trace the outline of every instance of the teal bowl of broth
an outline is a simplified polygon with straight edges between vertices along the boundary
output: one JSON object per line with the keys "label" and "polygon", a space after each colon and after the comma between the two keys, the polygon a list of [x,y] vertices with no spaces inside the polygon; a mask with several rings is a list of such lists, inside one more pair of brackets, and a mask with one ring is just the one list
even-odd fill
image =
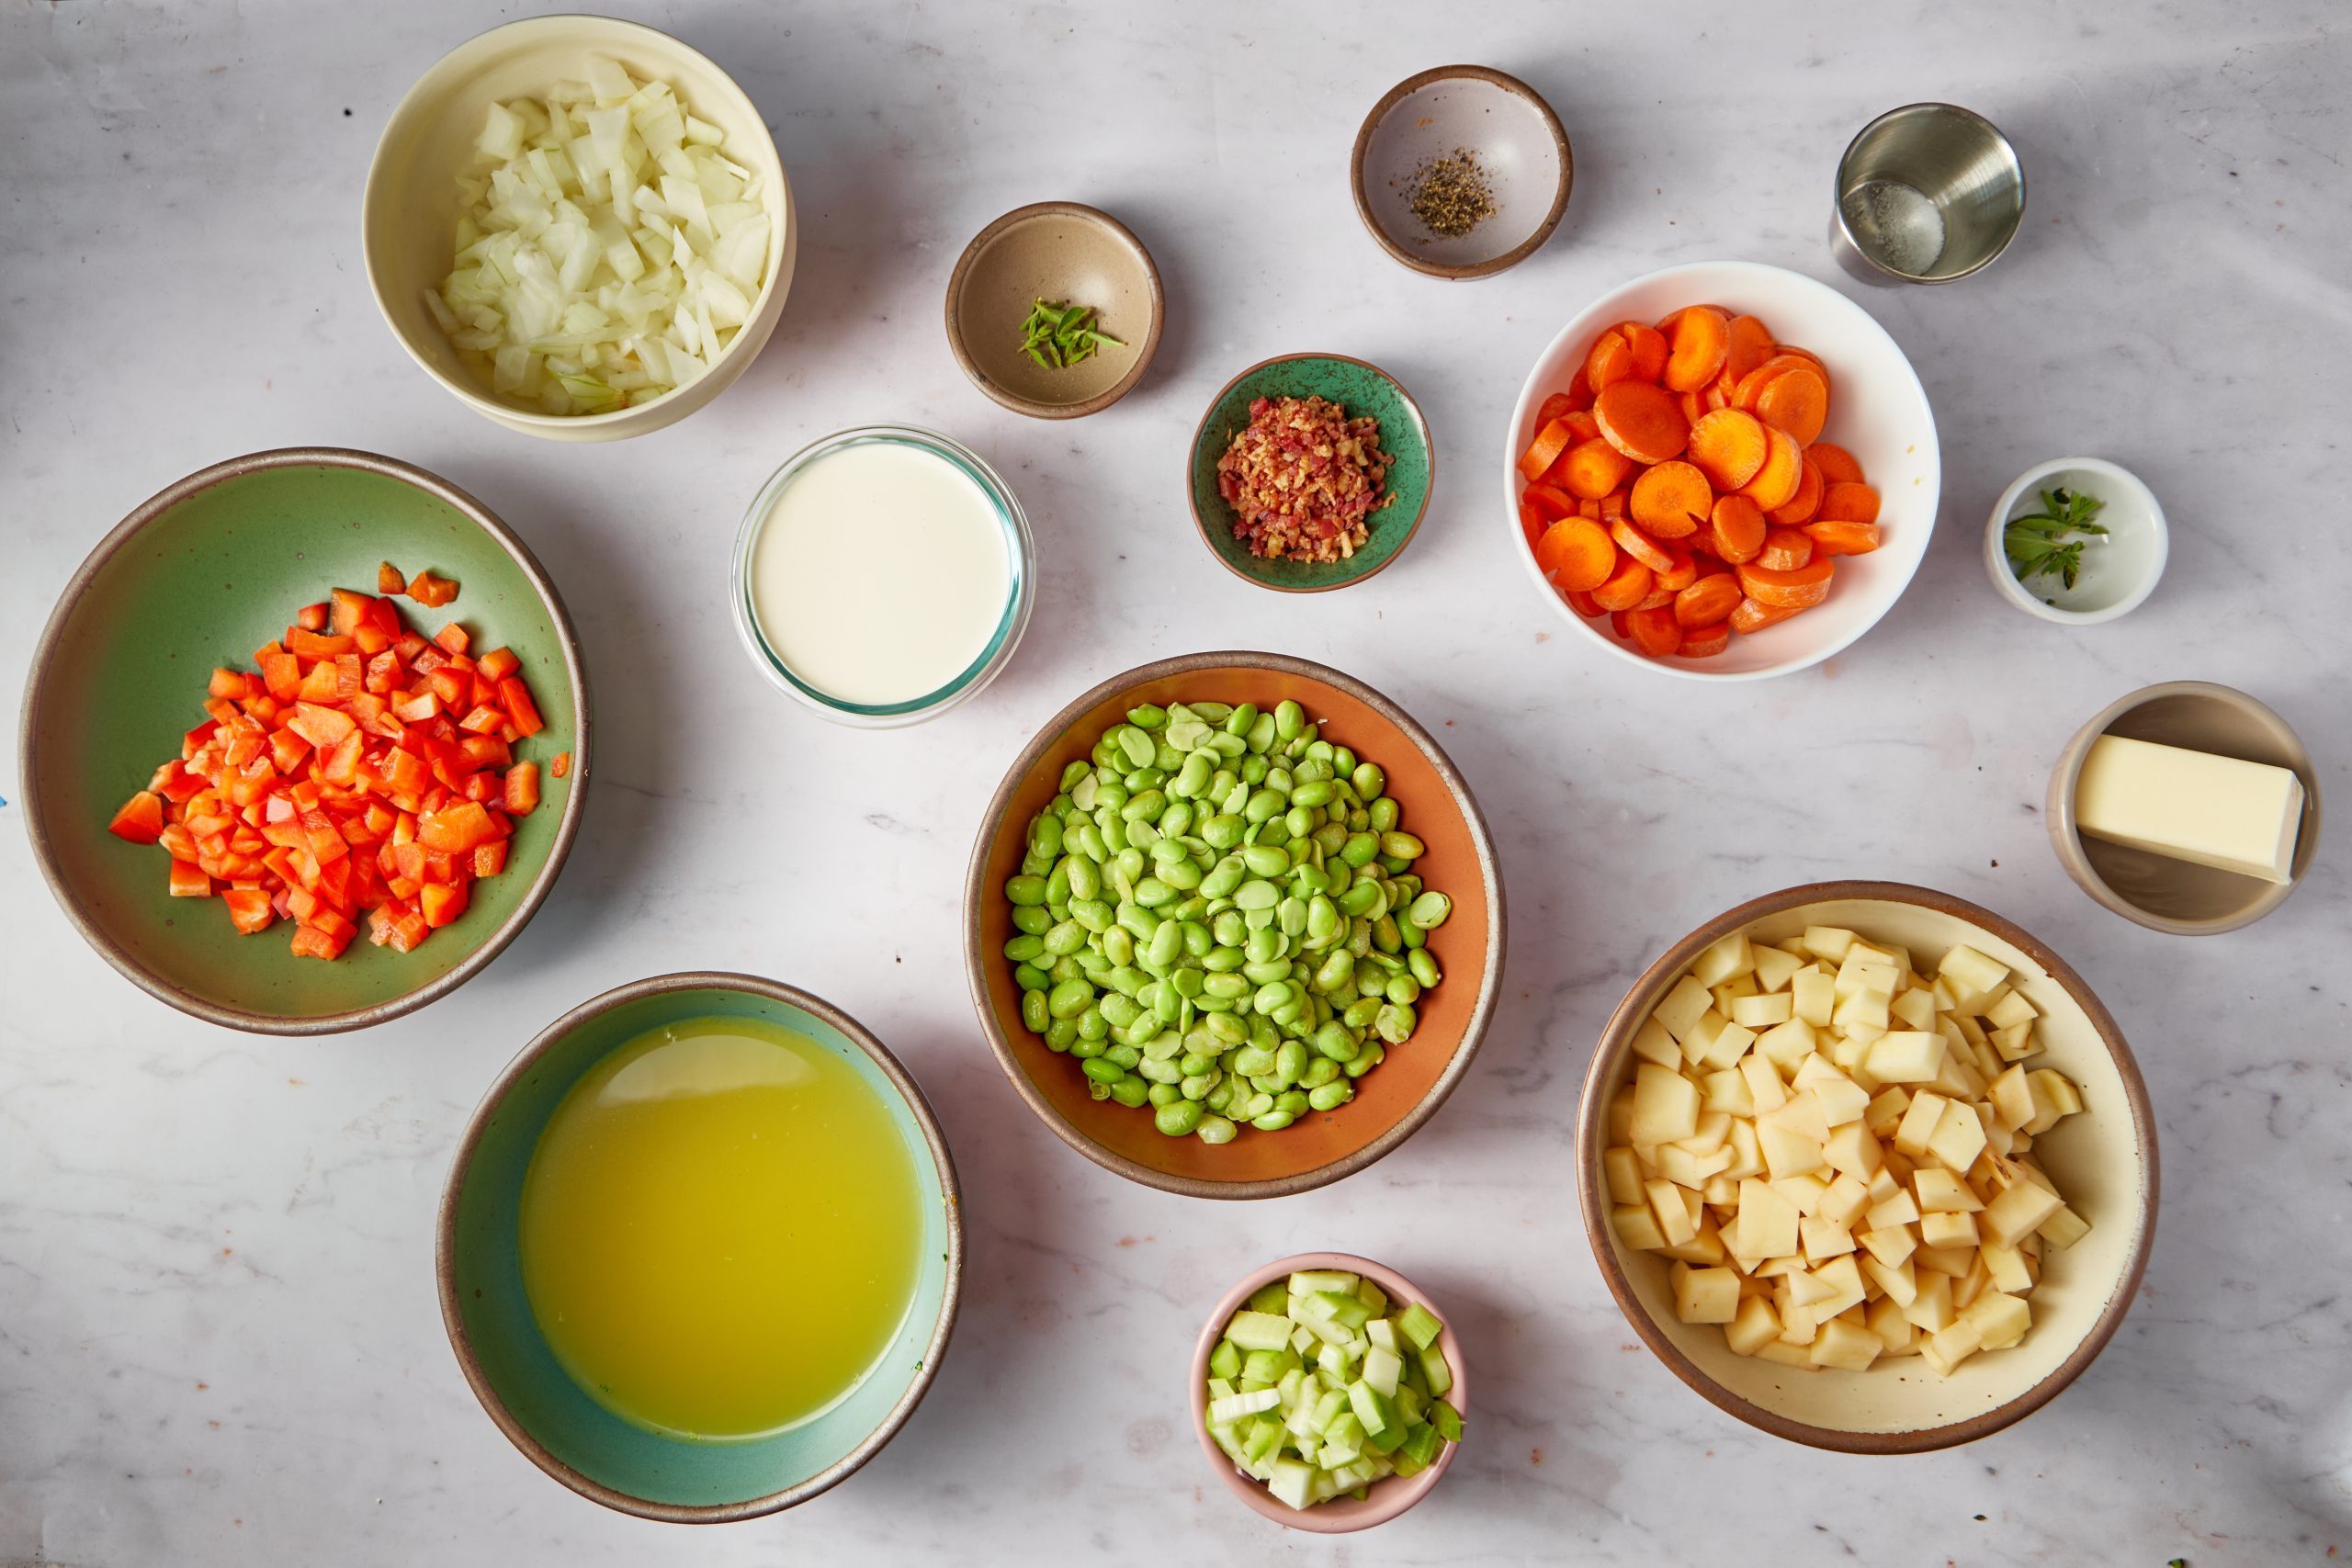
{"label": "teal bowl of broth", "polygon": [[435,1247],[443,1319],[461,1369],[485,1412],[525,1456],[571,1489],[618,1511],[671,1522],[725,1522],[773,1513],[815,1497],[866,1463],[903,1426],[934,1379],[956,1315],[964,1247],[956,1176],[944,1139],[913,1077],[869,1032],[831,1004],[783,984],[738,974],[678,974],[639,981],[598,997],[554,1022],[509,1064],[469,1123],[445,1190]]}

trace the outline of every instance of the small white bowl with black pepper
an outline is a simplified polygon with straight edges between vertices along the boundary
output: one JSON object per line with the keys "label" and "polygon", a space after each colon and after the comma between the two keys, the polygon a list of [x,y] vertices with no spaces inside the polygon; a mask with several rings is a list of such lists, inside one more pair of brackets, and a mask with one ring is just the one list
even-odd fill
{"label": "small white bowl with black pepper", "polygon": [[2147,600],[2163,573],[2168,555],[2168,532],[2164,512],[2148,486],[2121,466],[2098,457],[2071,457],[2046,461],[2026,470],[2006,489],[1990,513],[1984,536],[1984,565],[1996,590],[2008,603],[2032,615],[2059,625],[2088,626],[2120,618]]}

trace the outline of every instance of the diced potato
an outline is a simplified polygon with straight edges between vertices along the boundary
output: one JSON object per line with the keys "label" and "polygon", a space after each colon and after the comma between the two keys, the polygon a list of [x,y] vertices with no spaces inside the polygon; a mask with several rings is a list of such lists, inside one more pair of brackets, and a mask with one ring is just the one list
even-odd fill
{"label": "diced potato", "polygon": [[1796,1270],[1785,1276],[1792,1303],[1799,1306],[1811,1308],[1834,1300],[1839,1292],[1836,1284],[1813,1270]]}
{"label": "diced potato", "polygon": [[1949,1101],[1943,1097],[1928,1090],[1921,1090],[1912,1095],[1902,1118],[1892,1133],[1890,1140],[1897,1150],[1914,1159],[1925,1158],[1929,1142]]}
{"label": "diced potato", "polygon": [[1902,1355],[1917,1353],[1917,1329],[1904,1317],[1901,1307],[1891,1292],[1870,1308],[1867,1316],[1868,1325],[1882,1341],[1884,1355]]}
{"label": "diced potato", "polygon": [[1761,1031],[1789,1021],[1792,1016],[1792,998],[1786,992],[1736,998],[1731,1004],[1730,1016],[1734,1022],[1753,1031]]}
{"label": "diced potato", "polygon": [[1905,990],[1894,998],[1890,1005],[1889,1013],[1909,1030],[1934,1030],[1936,1013],[1934,994],[1927,989],[1913,988]]}
{"label": "diced potato", "polygon": [[1608,1110],[1607,1125],[1609,1142],[1613,1145],[1631,1144],[1634,1097],[1631,1086],[1621,1089],[1611,1097]]}
{"label": "diced potato", "polygon": [[1611,1209],[1611,1225],[1622,1244],[1634,1250],[1659,1250],[1668,1245],[1645,1198],[1641,1205],[1617,1205]]}
{"label": "diced potato", "polygon": [[1917,1250],[1917,1238],[1911,1224],[1899,1224],[1863,1230],[1857,1234],[1857,1240],[1875,1259],[1890,1267],[1905,1265]]}
{"label": "diced potato", "polygon": [[1816,1051],[1819,1037],[1814,1026],[1802,1018],[1794,1018],[1784,1021],[1765,1032],[1757,1041],[1757,1050],[1765,1055],[1785,1075],[1792,1072],[1804,1058]]}
{"label": "diced potato", "polygon": [[2022,1023],[1993,1032],[1989,1037],[1990,1043],[2002,1061],[2014,1063],[2039,1053],[2041,1048],[2031,1023]]}
{"label": "diced potato", "polygon": [[1871,1101],[1871,1095],[1851,1079],[1840,1075],[1838,1078],[1815,1085],[1812,1091],[1832,1133],[1846,1125],[1860,1125]]}
{"label": "diced potato", "polygon": [[1863,1122],[1854,1121],[1834,1128],[1822,1148],[1825,1165],[1865,1184],[1883,1165],[1879,1141],[1871,1134]]}
{"label": "diced potato", "polygon": [[1796,1089],[1783,1104],[1759,1118],[1759,1126],[1776,1126],[1798,1134],[1816,1144],[1826,1142],[1829,1134],[1829,1122],[1818,1099],[1809,1089]]}
{"label": "diced potato", "polygon": [[1911,1103],[1911,1092],[1899,1087],[1890,1087],[1882,1090],[1874,1096],[1865,1112],[1864,1122],[1870,1133],[1876,1138],[1884,1139],[1892,1137]]}
{"label": "diced potato", "polygon": [[2063,1204],[2038,1227],[2038,1236],[2058,1249],[2070,1248],[2091,1230],[2091,1226],[2070,1208]]}
{"label": "diced potato", "polygon": [[1758,1138],[1768,1169],[1775,1180],[1824,1168],[1822,1141],[1807,1136],[1804,1133],[1768,1121],[1758,1124]]}
{"label": "diced potato", "polygon": [[2007,966],[1968,945],[1957,945],[1945,954],[1939,968],[1939,976],[1949,980],[1956,996],[1991,992],[2006,981],[2008,974]]}
{"label": "diced potato", "polygon": [[1642,1189],[1643,1177],[1631,1147],[1618,1146],[1606,1149],[1603,1158],[1603,1167],[1608,1187],[1613,1201],[1620,1205],[1645,1202]]}
{"label": "diced potato", "polygon": [[1799,1247],[1799,1213],[1795,1205],[1768,1184],[1751,1178],[1742,1181],[1732,1249],[1743,1256],[1761,1259],[1795,1253]]}
{"label": "diced potato", "polygon": [[2032,1323],[2030,1303],[2018,1296],[1995,1291],[1982,1293],[1972,1302],[1960,1319],[1976,1328],[1983,1349],[1991,1350],[2005,1348],[2018,1343]]}
{"label": "diced potato", "polygon": [[[1916,1269],[1945,1276],[1955,1281],[1964,1280],[1977,1266],[1978,1255],[1973,1247],[1940,1248],[1923,1246],[1915,1253],[1912,1260]],[[1957,1285],[1955,1285],[1955,1305],[1957,1305]]]}
{"label": "diced potato", "polygon": [[1923,1214],[1937,1213],[1972,1213],[1985,1207],[1959,1174],[1936,1167],[1923,1166],[1915,1172],[1913,1181],[1919,1209]]}
{"label": "diced potato", "polygon": [[2040,1017],[2040,1012],[2022,995],[2012,988],[1983,1015],[1996,1031],[2030,1023]]}
{"label": "diced potato", "polygon": [[1807,1350],[1782,1338],[1776,1338],[1758,1347],[1755,1353],[1758,1359],[1808,1371],[1818,1370],[1814,1368]]}
{"label": "diced potato", "polygon": [[1786,990],[1797,972],[1808,966],[1811,961],[1778,948],[1759,947],[1751,949],[1755,966],[1754,976],[1760,991],[1765,994]]}
{"label": "diced potato", "polygon": [[1958,1365],[1981,1348],[1983,1340],[1973,1325],[1956,1322],[1930,1335],[1921,1345],[1921,1357],[1941,1375],[1949,1376]]}
{"label": "diced potato", "polygon": [[1985,1146],[1986,1135],[1975,1106],[1957,1100],[1947,1102],[1928,1144],[1928,1153],[1954,1173],[1964,1174],[1973,1167]]}
{"label": "diced potato", "polygon": [[1865,1278],[1875,1283],[1885,1297],[1895,1302],[1898,1307],[1908,1306],[1917,1299],[1917,1288],[1913,1267],[1908,1259],[1890,1264],[1873,1253],[1860,1258],[1858,1261]]}
{"label": "diced potato", "polygon": [[1857,940],[1856,933],[1843,928],[1810,926],[1804,930],[1802,938],[1804,946],[1819,959],[1833,964],[1840,964]]}
{"label": "diced potato", "polygon": [[[1890,1018],[1890,992],[1876,990],[1858,990],[1840,998],[1833,1014],[1833,1026],[1849,1028],[1860,1026],[1883,1031],[1888,1028]],[[1880,972],[1891,976],[1893,972],[1889,970]]]}
{"label": "diced potato", "polygon": [[1984,1205],[1983,1224],[1985,1233],[2003,1245],[2014,1247],[2025,1236],[2034,1233],[2064,1206],[2056,1195],[2037,1183],[2027,1181],[2012,1186]]}
{"label": "diced potato", "polygon": [[1702,1110],[1693,1133],[1688,1137],[1677,1141],[1679,1146],[1695,1155],[1705,1156],[1723,1146],[1727,1138],[1732,1117],[1725,1111]]}
{"label": "diced potato", "polygon": [[1667,1144],[1690,1135],[1696,1129],[1700,1100],[1698,1088],[1678,1071],[1644,1062],[1637,1069],[1630,1143]]}
{"label": "diced potato", "polygon": [[1670,1183],[1695,1190],[1702,1187],[1707,1180],[1729,1167],[1735,1155],[1728,1146],[1720,1146],[1704,1156],[1692,1154],[1686,1144],[1659,1145],[1659,1175]]}
{"label": "diced potato", "polygon": [[1687,975],[1672,987],[1653,1011],[1653,1019],[1679,1043],[1702,1016],[1712,1009],[1713,1003],[1706,987]]}
{"label": "diced potato", "polygon": [[1882,1083],[1922,1083],[1933,1080],[1941,1069],[1949,1050],[1941,1036],[1928,1032],[1905,1030],[1884,1032],[1871,1043],[1866,1062],[1871,1075]]}
{"label": "diced potato", "polygon": [[2021,1129],[2035,1118],[2036,1108],[2025,1069],[2013,1065],[1988,1084],[1987,1095],[1998,1123],[2008,1129]]}
{"label": "diced potato", "polygon": [[1967,1212],[1937,1211],[1924,1213],[1920,1222],[1920,1234],[1923,1244],[1929,1248],[1975,1247],[1979,1242],[1974,1214]]}
{"label": "diced potato", "polygon": [[1836,1002],[1834,976],[1817,968],[1804,968],[1792,976],[1791,989],[1794,1016],[1817,1028],[1827,1028],[1832,1021]]}
{"label": "diced potato", "polygon": [[[1768,1112],[1783,1103],[1788,1095],[1770,1048],[1760,1048],[1742,1059],[1737,1069],[1746,1080],[1757,1112]],[[1768,1033],[1765,1042],[1771,1040]]]}
{"label": "diced potato", "polygon": [[1905,1318],[1925,1333],[1933,1334],[1950,1325],[1957,1316],[1951,1302],[1951,1278],[1940,1271],[1917,1275],[1917,1289],[1913,1303],[1903,1310]]}
{"label": "diced potato", "polygon": [[1866,1217],[1868,1226],[1873,1230],[1917,1223],[1922,1214],[1915,1197],[1907,1190],[1898,1190],[1894,1195],[1875,1204],[1868,1210]]}
{"label": "diced potato", "polygon": [[1735,1152],[1734,1164],[1722,1173],[1736,1179],[1759,1174],[1765,1169],[1754,1121],[1743,1119],[1734,1119],[1729,1141]]}
{"label": "diced potato", "polygon": [[1817,1310],[1823,1319],[1833,1317],[1866,1299],[1866,1287],[1854,1257],[1846,1255],[1834,1258],[1812,1270],[1813,1279],[1831,1284],[1836,1292],[1827,1303],[1820,1304]]}
{"label": "diced potato", "polygon": [[1849,1227],[1844,1224],[1819,1217],[1806,1216],[1800,1219],[1801,1242],[1808,1262],[1816,1265],[1831,1258],[1853,1252],[1855,1244]]}
{"label": "diced potato", "polygon": [[1645,1195],[1667,1246],[1677,1246],[1689,1241],[1696,1235],[1696,1219],[1689,1213],[1682,1197],[1683,1189],[1669,1180],[1655,1179],[1645,1184]]}
{"label": "diced potato", "polygon": [[[1747,1055],[1757,1037],[1754,1032],[1738,1022],[1726,1021],[1714,1032],[1701,1049],[1695,1060],[1702,1066],[1718,1069],[1732,1067]],[[1685,1054],[1689,1054],[1691,1042],[1685,1042]]]}
{"label": "diced potato", "polygon": [[1679,1319],[1685,1324],[1728,1324],[1736,1321],[1740,1300],[1739,1276],[1728,1268],[1692,1268],[1679,1261],[1672,1266],[1671,1280]]}
{"label": "diced potato", "polygon": [[1852,1371],[1865,1371],[1883,1351],[1883,1346],[1879,1337],[1868,1329],[1839,1320],[1826,1324],[1810,1348],[1810,1359],[1815,1367],[1831,1367]]}
{"label": "diced potato", "polygon": [[1725,1330],[1726,1341],[1735,1353],[1744,1356],[1754,1356],[1762,1346],[1778,1337],[1781,1325],[1769,1301],[1762,1296],[1747,1296],[1739,1303],[1734,1319]]}
{"label": "diced potato", "polygon": [[1828,1190],[1828,1181],[1817,1173],[1803,1173],[1773,1179],[1770,1185],[1796,1206],[1801,1215],[1809,1217],[1818,1210]]}
{"label": "diced potato", "polygon": [[1668,1068],[1679,1068],[1682,1060],[1681,1051],[1675,1038],[1670,1035],[1654,1014],[1638,1027],[1630,1043],[1634,1054],[1643,1059]]}
{"label": "diced potato", "polygon": [[2030,1289],[2034,1281],[2020,1253],[1999,1243],[1987,1240],[1982,1243],[1980,1255],[1986,1267],[1993,1287],[2003,1292],[2020,1293]]}
{"label": "diced potato", "polygon": [[1723,1069],[1707,1073],[1702,1080],[1702,1113],[1719,1111],[1734,1117],[1749,1117],[1755,1113],[1754,1097],[1747,1079],[1738,1069]]}
{"label": "diced potato", "polygon": [[1663,1256],[1697,1267],[1716,1267],[1727,1263],[1728,1253],[1712,1217],[1701,1208],[1692,1237],[1682,1244],[1672,1244],[1658,1249]]}
{"label": "diced potato", "polygon": [[1755,961],[1749,939],[1743,933],[1735,933],[1719,940],[1702,952],[1693,962],[1689,976],[1702,986],[1709,987],[1754,972]]}
{"label": "diced potato", "polygon": [[1823,1192],[1815,1212],[1820,1218],[1850,1227],[1868,1206],[1868,1192],[1862,1181],[1851,1173],[1840,1173]]}

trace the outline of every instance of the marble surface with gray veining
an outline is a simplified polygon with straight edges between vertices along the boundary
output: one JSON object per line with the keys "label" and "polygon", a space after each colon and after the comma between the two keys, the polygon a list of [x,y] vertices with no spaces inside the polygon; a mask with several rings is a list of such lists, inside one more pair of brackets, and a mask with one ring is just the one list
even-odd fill
{"label": "marble surface with gray veining", "polygon": [[[441,472],[498,510],[549,563],[584,636],[605,746],[582,838],[548,906],[497,964],[435,1008],[366,1033],[305,1043],[242,1036],[175,1014],[112,974],[51,905],[28,852],[10,728],[0,746],[0,1564],[1006,1562],[2157,1564],[2320,1563],[2352,1547],[2352,1096],[2346,1079],[2352,889],[2332,842],[2296,897],[2261,927],[2201,942],[2158,937],[2098,908],[2057,868],[2039,813],[2047,764],[2084,716],[2142,682],[2194,676],[2250,689],[2297,724],[2346,801],[2352,291],[2352,37],[2328,4],[1663,6],[617,3],[726,63],[767,114],[805,222],[783,325],[741,384],[681,426],[616,446],[561,449],[494,429],[420,376],[377,318],[357,253],[358,192],[376,134],[409,82],[454,42],[530,6],[0,1],[0,688],[17,690],[56,591],[114,521],[175,477],[235,453],[299,443],[377,448]],[[1845,874],[1918,881],[1991,905],[2050,942],[2096,985],[2132,1039],[2163,1122],[2165,1209],[2143,1291],[2106,1356],[2031,1421],[1963,1450],[1892,1461],[1817,1454],[1753,1432],[1694,1396],[1635,1342],[1599,1280],[1575,1213],[1571,1115],[1592,1040],[1629,979],[1668,942],[1732,902],[1794,882]],[[959,883],[984,791],[1039,722],[1090,682],[1153,656],[1233,645],[1322,659],[1384,688],[1438,732],[1483,799],[1509,875],[1508,990],[1475,1072],[1439,1116],[1383,1165],[1320,1193],[1237,1209],[1155,1194],[1080,1161],[1030,1120],[978,1035],[958,964]],[[923,1079],[955,1145],[973,1228],[962,1319],[940,1382],[905,1434],[853,1482],[787,1517],[697,1532],[610,1515],[539,1476],[475,1407],[443,1339],[429,1267],[433,1209],[460,1124],[498,1066],[558,1012],[621,979],[687,966],[748,969],[809,985],[870,1023]],[[1827,666],[1760,686],[1673,683],[1582,647],[1513,562],[1498,478],[1502,424],[1535,352],[1595,292],[1662,263],[1718,256],[1786,265],[1860,296],[1917,364],[1943,436],[1944,508],[1922,572],[1886,623]],[[844,423],[894,419],[946,429],[990,457],[1031,510],[1045,572],[1035,624],[1004,678],[943,722],[890,735],[831,728],[763,687],[718,608],[741,508],[784,454]],[[1205,1307],[1249,1264],[1326,1246],[1396,1263],[1452,1304],[1479,1373],[1469,1443],[1439,1492],[1399,1523],[1340,1541],[1278,1534],[1221,1493],[1187,1433],[1181,1366]],[[1232,580],[1193,537],[1178,471],[1198,411],[1235,369],[1292,349],[1337,349],[1385,365],[1420,398],[1441,450],[1433,510],[1398,566],[1347,593],[1279,600]],[[1153,371],[1115,410],[1069,425],[1023,421],[968,386],[943,341],[943,283],[965,239],[1005,209],[1056,197],[1103,205],[1141,233],[1167,275],[1170,328]],[[1519,73],[1552,97],[1576,142],[1575,200],[1548,247],[1498,280],[1453,287],[1406,273],[1360,231],[1344,178],[1358,119],[1391,82],[1463,58]],[[1966,102],[2015,137],[2032,182],[2025,232],[1990,273],[1944,290],[1864,290],[1832,271],[1822,241],[1837,152],[1876,111],[1924,97]],[[2077,451],[2110,456],[2146,478],[2173,520],[2170,575],[2130,619],[2082,632],[2031,622],[1995,598],[1978,557],[1984,509],[2032,461]]]}

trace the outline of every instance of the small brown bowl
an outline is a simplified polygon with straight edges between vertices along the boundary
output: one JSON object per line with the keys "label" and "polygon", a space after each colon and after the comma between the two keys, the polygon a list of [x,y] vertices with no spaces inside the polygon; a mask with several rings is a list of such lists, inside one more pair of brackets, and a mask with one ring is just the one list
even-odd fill
{"label": "small brown bowl", "polygon": [[1339,1496],[1304,1510],[1293,1509],[1272,1495],[1265,1485],[1238,1469],[1211,1435],[1206,1422],[1208,1364],[1227,1324],[1257,1291],[1295,1272],[1336,1269],[1368,1277],[1394,1301],[1419,1303],[1445,1325],[1437,1342],[1454,1382],[1445,1398],[1467,1421],[1469,1380],[1466,1363],[1451,1317],[1419,1288],[1394,1270],[1367,1258],[1342,1253],[1323,1252],[1298,1255],[1272,1262],[1248,1275],[1222,1298],[1203,1327],[1191,1364],[1189,1397],[1193,1426],[1203,1450],[1227,1490],[1256,1513],[1285,1528],[1318,1534],[1342,1534],[1368,1529],[1400,1516],[1422,1500],[1450,1466],[1460,1443],[1447,1441],[1429,1467],[1409,1477],[1392,1476],[1372,1483],[1363,1497]]}
{"label": "small brown bowl", "polygon": [[[1078,698],[1046,724],[1012,765],[987,808],[968,864],[964,928],[967,980],[977,1011],[999,1064],[1031,1111],[1065,1144],[1105,1168],[1151,1187],[1189,1196],[1236,1200],[1285,1196],[1321,1187],[1367,1167],[1400,1145],[1431,1116],[1465,1074],[1495,1009],[1505,942],[1502,886],[1489,834],[1468,785],[1430,733],[1387,697],[1347,674],[1304,660],[1261,652],[1224,651],[1166,659],[1115,675]],[[1417,1032],[1358,1081],[1356,1098],[1331,1112],[1312,1112],[1276,1134],[1249,1131],[1223,1146],[1160,1134],[1148,1112],[1091,1099],[1078,1063],[1051,1050],[1022,1023],[1020,994],[1001,949],[1015,932],[1002,888],[1023,859],[1027,822],[1055,795],[1064,766],[1087,756],[1100,733],[1141,703],[1166,705],[1191,697],[1272,707],[1287,697],[1326,724],[1325,735],[1386,771],[1386,793],[1399,800],[1403,826],[1428,846],[1415,870],[1453,898],[1453,915],[1428,938],[1444,978],[1422,998]]]}
{"label": "small brown bowl", "polygon": [[[1573,158],[1568,138],[1557,116],[1541,96],[1521,79],[1485,66],[1452,65],[1421,72],[1391,88],[1369,112],[1352,145],[1351,180],[1355,207],[1367,230],[1390,257],[1416,271],[1452,281],[1489,276],[1520,263],[1546,243],[1566,212],[1573,183]],[[1424,163],[1459,151],[1475,155],[1495,199],[1495,211],[1462,236],[1435,235],[1411,212],[1411,177]]]}
{"label": "small brown bowl", "polygon": [[[1116,402],[1137,383],[1153,356],[1162,332],[1165,301],[1159,276],[1148,250],[1125,225],[1092,207],[1059,201],[1033,204],[1005,214],[982,230],[967,247],[951,275],[945,299],[945,324],[952,352],[977,387],[1001,406],[1032,417],[1061,420],[1091,414]],[[1105,348],[1065,369],[1039,366],[1022,347],[1021,326],[1039,298],[1051,303],[1090,306],[1101,331],[1125,346]]]}
{"label": "small brown bowl", "polygon": [[[1668,950],[1634,984],[1606,1026],[1585,1082],[1577,1138],[1587,1235],[1607,1284],[1631,1325],[1676,1376],[1724,1411],[1772,1435],[1820,1449],[1860,1454],[1919,1453],[1974,1441],[2024,1418],[2056,1396],[2095,1359],[2119,1328],[2136,1292],[2153,1242],[2160,1190],[2156,1124],[2144,1084],[2120,1029],[2080,976],[2030,933],[1996,913],[1945,893],[1902,884],[1854,881],[1804,885],[1767,895],[1716,916]],[[1808,1371],[1733,1353],[1717,1326],[1679,1321],[1664,1259],[1625,1250],[1612,1229],[1603,1166],[1610,1101],[1634,1065],[1632,1040],[1657,1003],[1706,946],[1738,931],[1761,942],[1787,940],[1810,924],[1838,925],[1928,954],[1964,942],[2011,967],[2013,984],[2040,1011],[2044,1054],[2030,1059],[2063,1072],[2078,1085],[2086,1110],[2033,1148],[2036,1156],[2092,1228],[2033,1289],[2034,1326],[2018,1347],[1967,1359],[1947,1379],[1913,1359],[1882,1362],[1866,1372]]]}
{"label": "small brown bowl", "polygon": [[[2062,753],[2049,783],[2044,818],[2061,865],[2083,890],[2102,906],[2143,926],[2172,934],[2211,935],[2249,925],[2277,908],[2298,887],[2315,852],[2322,823],[2318,772],[2297,733],[2270,707],[2234,689],[2205,682],[2173,682],[2142,688],[2109,705],[2076,732]],[[2090,745],[2106,734],[2285,767],[2299,776],[2304,791],[2301,829],[2287,884],[2277,884],[2083,836],[2076,829],[2074,794]]]}

